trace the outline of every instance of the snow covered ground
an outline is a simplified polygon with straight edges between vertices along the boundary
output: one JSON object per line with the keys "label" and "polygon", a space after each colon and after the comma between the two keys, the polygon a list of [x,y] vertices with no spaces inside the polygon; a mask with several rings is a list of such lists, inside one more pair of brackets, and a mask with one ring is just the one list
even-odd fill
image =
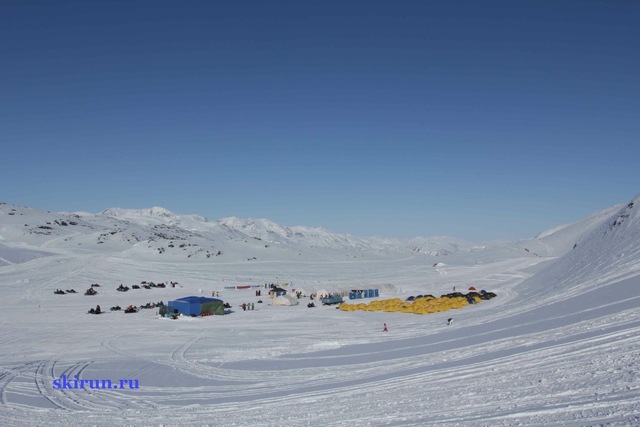
{"label": "snow covered ground", "polygon": [[[0,426],[36,425],[387,426],[640,425],[640,213],[640,198],[544,233],[531,240],[489,246],[436,238],[437,247],[416,247],[436,242],[417,238],[408,243],[384,239],[358,239],[317,229],[289,229],[264,221],[228,219],[212,222],[197,216],[179,216],[156,208],[145,211],[110,210],[98,215],[47,213],[5,204],[0,206],[0,377]],[[270,306],[268,296],[255,297],[255,289],[225,289],[235,285],[258,285],[287,281],[290,288],[337,291],[378,287],[384,299],[429,293],[437,296],[472,286],[496,293],[499,297],[454,311],[427,315],[337,310],[335,306],[307,307],[307,296],[295,307]],[[210,295],[214,290],[233,307],[230,315],[163,320],[154,308],[130,314],[109,311],[109,307],[170,300],[190,295]],[[62,378],[138,380],[138,389],[55,389],[54,380]],[[177,287],[116,291],[116,287],[145,281],[180,283]],[[98,282],[98,296],[84,296],[83,291]],[[97,317],[86,313],[98,303],[105,312]],[[54,289],[77,289],[77,294],[53,295]],[[254,302],[254,311],[242,311],[239,304]],[[390,332],[381,332],[385,322]]]}

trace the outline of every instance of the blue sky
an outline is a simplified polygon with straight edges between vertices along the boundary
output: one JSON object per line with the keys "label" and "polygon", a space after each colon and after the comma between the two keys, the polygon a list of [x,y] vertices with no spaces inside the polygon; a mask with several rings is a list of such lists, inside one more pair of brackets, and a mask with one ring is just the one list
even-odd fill
{"label": "blue sky", "polygon": [[632,198],[640,191],[640,3],[632,1],[356,1],[236,1],[33,1],[5,0],[0,5],[0,201],[47,210],[79,210],[97,212],[109,207],[139,208],[161,206],[179,213],[196,213],[215,219],[227,216],[271,219],[283,225],[321,226],[335,232],[396,237],[447,235],[471,239],[525,238]]}

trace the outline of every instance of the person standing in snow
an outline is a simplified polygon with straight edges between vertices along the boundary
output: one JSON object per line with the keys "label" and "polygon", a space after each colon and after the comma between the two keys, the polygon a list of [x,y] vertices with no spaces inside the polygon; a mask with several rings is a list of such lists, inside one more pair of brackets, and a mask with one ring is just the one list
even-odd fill
{"label": "person standing in snow", "polygon": [[388,332],[387,324],[385,323],[384,322],[383,332]]}

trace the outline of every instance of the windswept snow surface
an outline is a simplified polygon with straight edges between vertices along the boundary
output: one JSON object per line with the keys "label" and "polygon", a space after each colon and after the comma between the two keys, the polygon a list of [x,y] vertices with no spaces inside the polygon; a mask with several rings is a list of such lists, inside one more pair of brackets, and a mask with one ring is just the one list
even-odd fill
{"label": "windswept snow surface", "polygon": [[[322,245],[305,241],[304,234],[264,221],[223,220],[225,226],[193,216],[185,219],[158,208],[145,211],[111,210],[103,214],[51,214],[5,205],[0,222],[3,262],[0,266],[0,426],[46,425],[368,426],[516,426],[640,425],[640,389],[638,357],[640,353],[640,199],[635,199],[585,224],[562,227],[572,241],[546,243],[549,251],[544,253],[544,238],[435,256],[411,249],[391,248],[384,239],[356,240],[322,231]],[[497,293],[499,297],[457,310],[430,315],[336,310],[334,306],[306,307],[307,297],[298,306],[271,306],[268,296],[255,297],[255,289],[227,289],[236,285],[258,285],[287,281],[290,288],[339,290],[379,288],[383,299],[430,293],[437,295],[474,287]],[[190,295],[211,295],[212,290],[233,307],[229,315],[169,320],[158,317],[155,308],[128,315],[108,307],[171,300]],[[224,254],[213,258],[180,256],[182,251],[158,253],[152,243],[163,242],[162,232],[187,245],[214,241]],[[53,382],[63,376],[83,379],[138,380],[139,389],[59,389]],[[129,286],[145,281],[180,283],[175,287],[115,291],[119,283]],[[250,257],[266,244],[280,246],[270,257]],[[98,296],[84,296],[83,291],[98,282]],[[76,288],[78,294],[54,295],[53,290]],[[98,303],[105,313],[96,316],[85,313]],[[262,233],[253,239],[242,231],[242,227]],[[238,308],[244,302],[256,304],[252,312]],[[52,229],[40,229],[38,220],[52,223]],[[69,218],[77,225],[55,226]],[[177,227],[176,222],[187,223],[192,231]],[[385,322],[390,332],[381,332]]]}

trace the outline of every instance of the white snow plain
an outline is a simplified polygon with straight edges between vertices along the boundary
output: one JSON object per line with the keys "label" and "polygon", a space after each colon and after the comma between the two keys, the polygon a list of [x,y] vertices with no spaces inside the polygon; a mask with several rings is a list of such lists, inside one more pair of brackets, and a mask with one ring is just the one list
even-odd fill
{"label": "white snow plain", "polygon": [[[391,239],[357,239],[347,235],[334,235],[321,229],[287,228],[262,220],[226,219],[212,223],[199,216],[181,216],[156,208],[143,211],[112,209],[99,214],[42,212],[5,203],[0,208],[0,426],[78,425],[200,426],[625,426],[640,425],[640,389],[638,357],[640,350],[640,198],[543,233],[534,239],[497,245],[475,245],[454,239],[415,239],[405,245]],[[255,289],[225,289],[237,285],[260,285],[278,282],[308,292],[379,288],[383,299],[422,294],[440,295],[472,286],[496,293],[496,298],[453,311],[429,315],[339,310],[334,306],[307,308],[308,296],[295,307],[270,306],[268,296],[255,297]],[[210,295],[214,291],[233,308],[227,315],[170,320],[159,317],[155,308],[128,314],[108,308],[169,300],[191,295]],[[86,379],[139,380],[139,389],[59,389],[52,384],[63,376]],[[176,287],[116,291],[116,286],[139,284],[142,280],[180,284]],[[101,285],[96,296],[82,294],[93,282]],[[95,317],[86,312],[99,303],[104,313]],[[54,295],[53,290],[73,288],[78,294]],[[238,308],[244,302],[256,304],[252,312]],[[438,247],[415,247],[437,241]]]}

